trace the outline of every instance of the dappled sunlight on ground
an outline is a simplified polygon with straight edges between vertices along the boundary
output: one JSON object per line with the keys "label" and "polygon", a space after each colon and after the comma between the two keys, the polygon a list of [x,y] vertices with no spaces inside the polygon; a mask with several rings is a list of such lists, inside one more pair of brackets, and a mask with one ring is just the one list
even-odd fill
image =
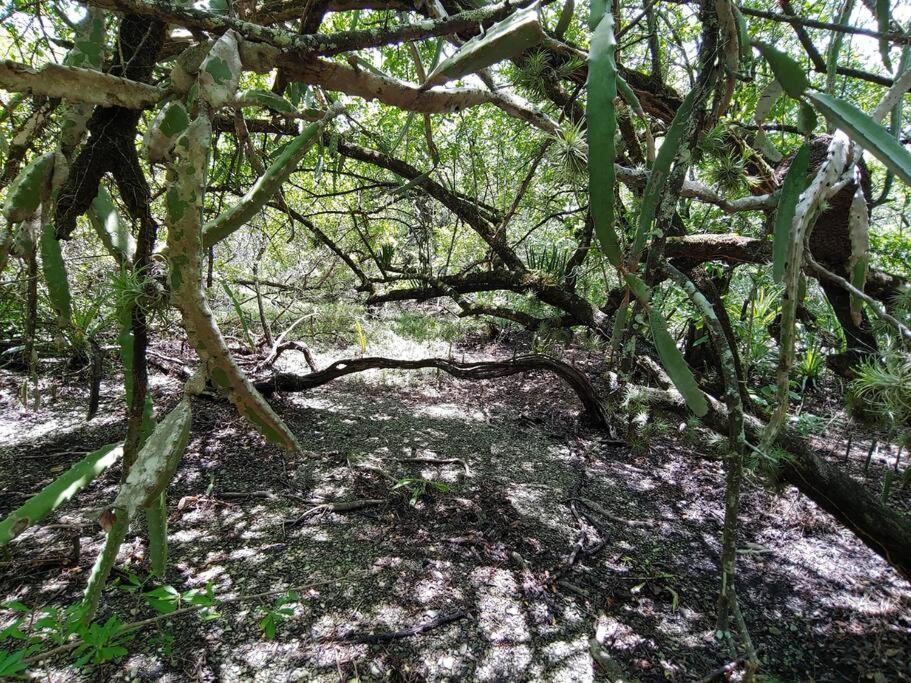
{"label": "dappled sunlight on ground", "polygon": [[[223,605],[220,618],[207,623],[192,615],[173,620],[169,632],[150,628],[133,643],[131,656],[81,675],[60,667],[43,669],[52,680],[136,678],[230,680],[514,680],[589,681],[610,671],[629,680],[691,680],[726,662],[728,655],[713,639],[723,478],[720,462],[692,456],[677,444],[658,442],[638,453],[608,445],[579,426],[573,396],[527,377],[466,385],[428,373],[392,373],[347,379],[308,393],[277,398],[273,403],[302,441],[305,452],[289,456],[262,444],[227,404],[207,399],[195,401],[192,441],[170,491],[171,582],[179,591],[210,584],[221,598],[300,588],[271,641],[259,626],[276,597]],[[880,672],[890,681],[910,674],[899,656],[909,639],[911,590],[886,565],[792,490],[779,497],[748,484],[740,565],[740,595],[756,644],[774,658],[768,670],[784,680],[831,680],[833,672]],[[77,599],[102,539],[94,517],[115,492],[119,471],[114,468],[49,520],[79,525],[79,562],[3,577],[0,599],[17,598],[31,605]],[[24,469],[15,482],[1,480],[4,510],[20,499],[13,491],[34,490],[48,480],[48,464],[69,465],[76,456],[18,460]],[[50,547],[66,552],[73,530],[52,527],[28,530],[14,545],[15,557],[36,557]],[[38,424],[12,457],[64,452],[70,434]],[[121,551],[115,583],[130,573],[147,573],[142,526],[135,523]],[[138,595],[110,587],[100,616],[116,613],[126,619],[150,616]],[[370,499],[383,503],[347,512],[321,508],[320,504]],[[81,449],[106,442],[113,430],[106,427],[80,434]],[[454,620],[412,635],[386,636],[446,617]],[[841,660],[834,662],[827,651],[837,641]],[[455,462],[408,462],[409,457]],[[595,661],[591,638],[604,656]],[[16,431],[5,416],[0,428]],[[53,410],[35,415],[51,421]]]}

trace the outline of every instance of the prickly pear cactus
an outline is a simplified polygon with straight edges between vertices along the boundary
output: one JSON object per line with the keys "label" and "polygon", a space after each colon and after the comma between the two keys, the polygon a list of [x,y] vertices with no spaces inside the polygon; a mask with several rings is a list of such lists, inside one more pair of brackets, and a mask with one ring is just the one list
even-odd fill
{"label": "prickly pear cactus", "polygon": [[189,399],[184,398],[157,426],[138,454],[111,507],[119,515],[121,511],[125,512],[128,518],[132,518],[137,510],[154,504],[171,480],[187,444],[191,422],[191,411]]}
{"label": "prickly pear cactus", "polygon": [[135,241],[130,232],[130,226],[122,220],[110,194],[103,184],[99,184],[99,190],[88,211],[90,221],[97,235],[109,253],[122,265],[132,261],[135,250]]}
{"label": "prickly pear cactus", "polygon": [[35,158],[25,167],[21,171],[11,185],[4,204],[3,211],[5,217],[12,223],[17,223],[25,220],[34,214],[43,201],[48,199],[55,157],[54,152],[48,152]]}
{"label": "prickly pear cactus", "polygon": [[[77,24],[74,45],[65,58],[64,65],[94,70],[100,70],[103,64],[105,41],[105,16],[103,10],[96,7],[88,7],[86,15],[82,21]],[[85,132],[88,121],[94,109],[91,104],[68,102],[64,109],[61,127],[60,149],[68,159],[80,143]]]}
{"label": "prickly pear cactus", "polygon": [[172,169],[172,184],[167,193],[166,202],[168,217],[168,246],[172,300],[181,313],[183,324],[190,340],[204,364],[209,377],[266,439],[289,450],[300,450],[296,438],[233,361],[205,298],[202,271],[202,208],[211,131],[211,124],[206,116],[200,115],[190,125],[176,145],[177,160]]}
{"label": "prickly pear cactus", "polygon": [[[296,170],[298,165],[312,146],[318,141],[325,127],[327,118],[310,124],[296,137],[289,143],[262,175],[237,203],[231,206],[205,225],[203,235],[204,247],[208,248],[237,230],[244,225],[261,210],[268,200]],[[336,115],[334,110],[328,116]]]}
{"label": "prickly pear cactus", "polygon": [[48,291],[49,298],[58,318],[58,324],[61,329],[66,329],[70,327],[72,318],[72,300],[65,263],[62,253],[61,246],[55,234],[54,225],[50,222],[43,226],[39,243],[40,249],[42,268]]}
{"label": "prickly pear cactus", "polygon": [[217,40],[200,66],[198,78],[199,96],[214,111],[233,101],[240,78],[242,67],[238,46],[237,34],[232,30],[228,30]]}
{"label": "prickly pear cactus", "polygon": [[180,135],[185,131],[189,124],[189,118],[185,106],[180,102],[175,101],[167,104],[157,114],[150,125],[144,139],[144,145],[148,160],[153,163],[161,163],[170,161],[174,147]]}
{"label": "prickly pear cactus", "polygon": [[181,95],[186,95],[196,83],[200,66],[212,47],[212,42],[206,41],[191,46],[184,50],[176,59],[170,74],[171,86],[174,91]]}

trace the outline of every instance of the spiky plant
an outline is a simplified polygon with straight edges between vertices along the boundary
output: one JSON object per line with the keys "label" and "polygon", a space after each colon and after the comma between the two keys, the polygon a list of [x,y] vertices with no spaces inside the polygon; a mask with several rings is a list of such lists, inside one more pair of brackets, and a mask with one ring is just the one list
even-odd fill
{"label": "spiky plant", "polygon": [[862,410],[865,414],[889,425],[902,429],[911,428],[911,353],[901,350],[891,349],[880,359],[869,360],[861,363],[853,380],[850,385],[850,393],[854,406]]}
{"label": "spiky plant", "polygon": [[588,148],[585,131],[580,123],[574,124],[568,121],[563,123],[558,134],[554,138],[554,146],[556,159],[566,174],[571,179],[581,178],[587,172],[588,160]]}
{"label": "spiky plant", "polygon": [[742,157],[732,152],[727,152],[717,155],[709,170],[709,174],[712,184],[724,193],[736,196],[743,190],[746,183],[745,167]]}
{"label": "spiky plant", "polygon": [[554,72],[550,54],[543,50],[534,50],[529,53],[524,62],[516,71],[515,79],[516,85],[525,90],[532,96],[543,96],[543,83],[546,78],[553,76]]}

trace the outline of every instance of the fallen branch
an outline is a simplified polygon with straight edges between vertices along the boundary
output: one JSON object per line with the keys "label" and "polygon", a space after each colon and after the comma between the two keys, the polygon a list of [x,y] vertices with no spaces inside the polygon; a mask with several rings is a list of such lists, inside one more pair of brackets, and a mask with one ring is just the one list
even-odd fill
{"label": "fallen branch", "polygon": [[338,361],[323,370],[302,376],[288,373],[278,373],[271,378],[256,383],[256,387],[265,397],[277,392],[291,392],[304,391],[321,386],[343,376],[373,369],[393,369],[412,370],[434,368],[445,372],[459,379],[484,380],[496,379],[532,371],[547,371],[556,374],[574,391],[585,409],[584,416],[594,426],[606,429],[608,425],[604,408],[587,376],[581,371],[561,361],[542,355],[525,355],[506,361],[459,362],[438,358],[431,358],[416,360],[399,360],[380,357],[369,357]]}
{"label": "fallen branch", "polygon": [[335,512],[337,513],[357,511],[362,509],[381,505],[386,503],[387,501],[383,499],[363,499],[351,501],[343,501],[332,503],[323,503],[309,509],[296,518],[285,520],[284,525],[293,526],[302,522],[309,516],[318,512]]}
{"label": "fallen branch", "polygon": [[[884,504],[879,498],[849,476],[817,455],[807,440],[791,427],[785,426],[778,435],[777,444],[791,455],[790,459],[782,462],[778,477],[794,486],[856,535],[861,541],[885,560],[905,578],[911,578],[911,524],[906,516]],[[676,390],[661,390],[631,385],[628,389],[652,405],[683,414],[688,412],[682,396]],[[727,416],[725,408],[713,397],[706,395],[710,410],[702,420],[712,429],[723,434],[727,428]],[[757,418],[746,414],[744,426],[748,437],[756,443],[766,425]]]}

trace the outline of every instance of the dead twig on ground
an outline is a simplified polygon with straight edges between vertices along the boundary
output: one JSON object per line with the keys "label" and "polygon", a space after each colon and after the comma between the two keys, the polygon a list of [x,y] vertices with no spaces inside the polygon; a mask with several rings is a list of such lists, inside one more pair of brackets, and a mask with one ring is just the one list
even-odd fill
{"label": "dead twig on ground", "polygon": [[300,523],[310,516],[319,512],[334,512],[338,513],[358,511],[362,509],[381,505],[387,502],[385,499],[361,499],[359,500],[321,503],[309,509],[296,518],[284,520],[285,525],[293,526]]}

